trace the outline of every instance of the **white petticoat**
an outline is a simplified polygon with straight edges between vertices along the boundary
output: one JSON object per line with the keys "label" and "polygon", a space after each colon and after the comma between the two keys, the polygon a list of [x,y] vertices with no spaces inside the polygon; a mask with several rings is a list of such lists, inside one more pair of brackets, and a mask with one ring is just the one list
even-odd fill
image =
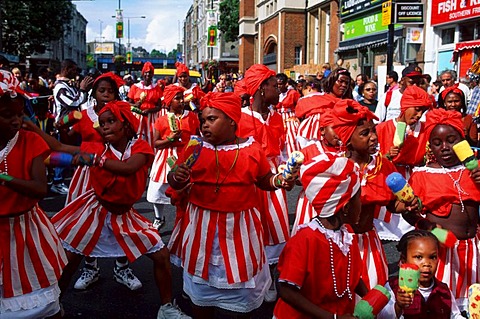
{"label": "white petticoat", "polygon": [[147,192],[147,196],[146,198],[148,202],[156,204],[171,204],[171,199],[165,195],[165,193],[170,184],[164,184],[159,182],[155,182],[151,180],[150,179],[148,186]]}
{"label": "white petticoat", "polygon": [[3,298],[3,286],[0,286],[0,319],[6,319],[31,318],[33,319],[49,317],[54,315],[60,311],[60,306],[59,302],[60,290],[57,283],[49,287],[37,290],[27,294],[9,298]]}

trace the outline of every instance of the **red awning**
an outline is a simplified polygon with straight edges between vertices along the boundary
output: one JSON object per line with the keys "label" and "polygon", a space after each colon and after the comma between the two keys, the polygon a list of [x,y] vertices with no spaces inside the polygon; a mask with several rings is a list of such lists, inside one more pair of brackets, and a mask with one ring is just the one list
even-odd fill
{"label": "red awning", "polygon": [[462,42],[456,44],[455,47],[454,52],[458,52],[467,49],[471,49],[480,47],[480,40],[476,40],[472,41]]}

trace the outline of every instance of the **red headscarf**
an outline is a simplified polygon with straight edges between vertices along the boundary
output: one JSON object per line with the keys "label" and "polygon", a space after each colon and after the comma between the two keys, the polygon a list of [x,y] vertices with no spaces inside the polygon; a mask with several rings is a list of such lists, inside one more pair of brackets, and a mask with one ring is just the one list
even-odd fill
{"label": "red headscarf", "polygon": [[243,79],[236,82],[234,88],[234,92],[237,96],[241,97],[242,95],[247,94],[248,95],[246,86],[245,85],[245,80]]}
{"label": "red headscarf", "polygon": [[136,133],[139,126],[139,121],[131,111],[131,107],[129,103],[124,101],[111,101],[106,104],[99,112],[99,116],[109,110],[122,124],[126,120],[131,126]]}
{"label": "red headscarf", "polygon": [[119,76],[112,72],[109,72],[102,74],[95,79],[94,84],[98,82],[99,80],[107,78],[110,78],[116,83],[117,87],[118,88],[123,85],[124,85],[125,81]]}
{"label": "red headscarf", "polygon": [[440,108],[438,109],[434,109],[426,113],[426,119],[425,130],[428,140],[432,131],[437,125],[447,125],[451,126],[460,133],[463,139],[465,136],[464,131],[464,127],[461,113],[456,111],[448,111],[444,109]]}
{"label": "red headscarf", "polygon": [[237,95],[232,92],[225,93],[217,92],[209,92],[201,99],[200,106],[200,110],[210,107],[218,109],[222,111],[237,124],[239,123],[241,116],[241,99]]}
{"label": "red headscarf", "polygon": [[400,106],[401,104],[401,113],[403,113],[409,108],[421,107],[422,108],[432,108],[432,102],[427,92],[415,85],[407,87],[403,93],[401,99]]}
{"label": "red headscarf", "polygon": [[19,81],[11,72],[4,70],[0,70],[0,96],[4,96],[3,95],[9,93],[11,98],[16,98],[17,94],[18,93],[28,98],[30,94],[28,94],[19,87]]}
{"label": "red headscarf", "polygon": [[258,90],[263,82],[271,77],[276,76],[276,72],[270,69],[262,64],[255,64],[250,67],[245,73],[244,79],[246,91],[250,96],[254,96],[254,95]]}
{"label": "red headscarf", "polygon": [[[331,112],[327,116],[326,123],[330,125],[338,135],[344,146],[349,141],[360,120],[370,121],[374,119],[378,120],[375,114],[371,112],[368,108],[351,99],[342,99],[337,102]],[[331,117],[330,120],[327,118]]]}
{"label": "red headscarf", "polygon": [[149,72],[153,74],[154,72],[154,68],[151,62],[149,61],[148,61],[144,63],[142,70],[142,75],[147,72]]}
{"label": "red headscarf", "polygon": [[171,102],[176,95],[181,92],[182,94],[185,90],[185,88],[181,87],[180,86],[171,84],[171,85],[166,86],[164,91],[163,94],[163,101],[164,105],[168,106],[172,103]]}
{"label": "red headscarf", "polygon": [[459,85],[458,83],[454,85],[443,90],[441,93],[442,100],[445,100],[446,96],[450,93],[454,93],[459,94],[463,99],[464,97],[464,93],[460,88],[459,90]]}
{"label": "red headscarf", "polygon": [[182,73],[185,73],[190,76],[188,67],[184,64],[179,62],[176,62],[175,65],[175,66],[177,70],[176,74],[178,78]]}

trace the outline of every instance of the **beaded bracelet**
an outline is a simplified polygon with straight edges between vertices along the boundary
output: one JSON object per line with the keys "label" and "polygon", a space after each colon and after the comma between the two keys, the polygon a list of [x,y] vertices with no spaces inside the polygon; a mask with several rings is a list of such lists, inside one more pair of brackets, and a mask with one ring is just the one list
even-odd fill
{"label": "beaded bracelet", "polygon": [[5,174],[0,174],[0,185],[3,186],[4,186],[6,182],[9,182],[13,180],[13,177],[9,175]]}
{"label": "beaded bracelet", "polygon": [[176,140],[173,138],[171,138],[167,136],[166,139],[170,142],[172,143]]}

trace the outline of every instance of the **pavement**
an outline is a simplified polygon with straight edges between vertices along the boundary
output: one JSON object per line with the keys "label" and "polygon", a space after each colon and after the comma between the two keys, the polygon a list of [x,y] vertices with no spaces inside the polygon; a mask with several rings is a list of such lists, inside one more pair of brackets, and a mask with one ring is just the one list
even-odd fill
{"label": "pavement", "polygon": [[[80,270],[62,299],[66,319],[75,318],[113,318],[117,319],[156,318],[160,303],[159,294],[153,279],[153,262],[147,257],[143,256],[130,265],[134,272],[144,286],[136,291],[132,291],[113,280],[113,268],[115,260],[111,258],[99,259],[98,264],[100,268],[100,279],[86,290],[82,291],[73,289],[73,285],[80,274]],[[181,269],[172,265],[173,294],[176,301],[185,313],[191,314],[189,303],[182,295],[182,273]],[[65,197],[51,193],[39,203],[50,217],[64,207]],[[398,253],[395,248],[396,242],[383,242],[391,275],[397,270]],[[173,206],[168,206],[165,210],[166,216],[166,224],[161,230],[162,239],[167,244],[172,232],[175,213]],[[140,201],[134,205],[138,212],[153,221],[153,205],[147,202],[145,193]],[[252,316],[256,319],[271,319],[275,303],[264,303]],[[290,225],[293,225],[296,200],[300,187],[295,187],[288,195]],[[235,319],[232,315],[224,313],[217,313],[215,319]]]}

